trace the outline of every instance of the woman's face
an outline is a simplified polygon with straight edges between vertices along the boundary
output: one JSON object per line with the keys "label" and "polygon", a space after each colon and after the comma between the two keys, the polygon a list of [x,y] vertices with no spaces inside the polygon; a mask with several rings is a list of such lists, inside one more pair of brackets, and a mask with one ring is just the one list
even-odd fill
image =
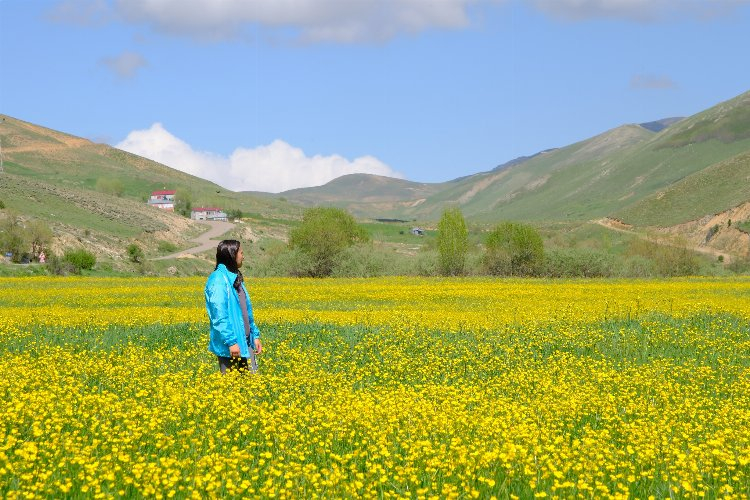
{"label": "woman's face", "polygon": [[236,263],[238,268],[242,266],[244,255],[242,248],[243,247],[240,247],[237,252],[235,257]]}

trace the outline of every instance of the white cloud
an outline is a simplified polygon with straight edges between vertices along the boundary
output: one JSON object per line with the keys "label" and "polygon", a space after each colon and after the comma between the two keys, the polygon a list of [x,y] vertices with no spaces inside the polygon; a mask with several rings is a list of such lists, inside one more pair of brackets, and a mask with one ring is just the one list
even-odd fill
{"label": "white cloud", "polygon": [[619,18],[641,22],[655,21],[671,17],[689,16],[703,18],[726,14],[736,7],[750,3],[750,0],[600,0],[527,0],[542,12],[561,18],[571,20],[583,20],[593,18]]}
{"label": "white cloud", "polygon": [[[471,24],[470,8],[505,4],[512,0],[61,0],[50,11],[48,17],[56,21],[83,24],[101,23],[113,19],[150,26],[158,32],[204,40],[224,40],[259,35],[275,40],[310,43],[321,42],[353,43],[386,41],[402,34],[413,34],[432,29],[463,29]],[[518,0],[529,4],[541,12],[557,18],[576,21],[597,18],[614,18],[640,22],[649,22],[678,17],[708,18],[728,14],[740,6],[750,4],[750,0]]]}
{"label": "white cloud", "polygon": [[84,26],[95,26],[103,24],[107,21],[111,14],[111,10],[106,0],[63,0],[56,5],[48,12],[46,16],[50,21]]}
{"label": "white cloud", "polygon": [[110,69],[119,77],[125,79],[129,79],[134,77],[139,69],[148,66],[147,61],[139,54],[127,51],[116,57],[105,58],[100,61],[100,63]]}
{"label": "white cloud", "polygon": [[335,41],[340,42],[383,41],[403,33],[416,33],[429,29],[459,29],[469,25],[468,7],[473,4],[493,3],[501,0],[305,0],[115,0],[115,9],[119,16],[129,22],[150,24],[158,31],[204,39],[227,39],[239,36],[247,27],[280,29],[277,33],[305,42]]}
{"label": "white cloud", "polygon": [[678,87],[677,83],[668,76],[648,75],[635,75],[631,80],[630,87],[634,89],[673,89]]}
{"label": "white cloud", "polygon": [[309,157],[299,148],[294,147],[281,140],[277,140],[268,145],[251,148],[238,148],[228,157],[206,152],[195,151],[190,145],[171,134],[159,123],[155,123],[150,129],[133,131],[115,147],[151,159],[176,169],[214,182],[230,190],[245,191],[280,192],[295,188],[322,185],[342,175],[356,173],[367,173],[400,178],[404,177],[374,157],[364,156],[351,161],[339,155]]}

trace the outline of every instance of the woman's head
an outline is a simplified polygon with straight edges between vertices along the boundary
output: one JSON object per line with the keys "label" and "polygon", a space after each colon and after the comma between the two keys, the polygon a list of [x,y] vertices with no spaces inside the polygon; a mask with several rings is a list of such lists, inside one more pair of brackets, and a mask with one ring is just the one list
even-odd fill
{"label": "woman's head", "polygon": [[231,272],[237,273],[242,265],[244,254],[241,248],[239,240],[222,240],[217,247],[216,256],[216,267],[223,263]]}

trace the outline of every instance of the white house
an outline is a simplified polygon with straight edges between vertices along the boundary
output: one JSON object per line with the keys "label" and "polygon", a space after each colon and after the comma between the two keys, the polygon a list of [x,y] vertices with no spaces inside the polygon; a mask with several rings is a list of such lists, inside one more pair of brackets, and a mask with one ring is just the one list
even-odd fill
{"label": "white house", "polygon": [[219,208],[208,208],[201,207],[197,208],[193,208],[191,211],[191,219],[196,220],[219,221],[228,221],[228,215]]}
{"label": "white house", "polygon": [[148,201],[148,205],[158,208],[170,211],[174,211],[175,196],[176,190],[161,190],[152,192],[152,193]]}

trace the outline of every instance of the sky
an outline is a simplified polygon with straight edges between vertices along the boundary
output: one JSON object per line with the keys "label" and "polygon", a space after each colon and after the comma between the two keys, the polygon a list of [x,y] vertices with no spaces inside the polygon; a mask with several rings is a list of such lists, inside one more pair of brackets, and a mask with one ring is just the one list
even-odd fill
{"label": "sky", "polygon": [[231,190],[275,192],[323,184],[346,173],[368,173],[432,183],[486,171],[515,158],[575,143],[621,125],[694,114],[750,90],[750,0],[0,0],[0,113],[29,122],[124,149],[216,183]]}

